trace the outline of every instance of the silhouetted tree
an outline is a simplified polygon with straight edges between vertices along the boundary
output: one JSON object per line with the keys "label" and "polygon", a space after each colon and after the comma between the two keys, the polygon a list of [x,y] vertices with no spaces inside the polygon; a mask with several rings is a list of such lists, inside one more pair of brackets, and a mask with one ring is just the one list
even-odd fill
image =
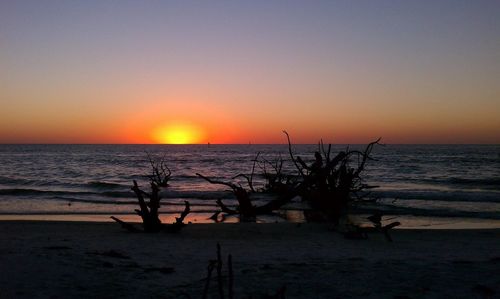
{"label": "silhouetted tree", "polygon": [[149,161],[151,166],[152,172],[152,174],[147,176],[150,180],[150,181],[155,183],[157,186],[162,187],[167,187],[169,181],[171,177],[171,171],[165,163],[165,156],[163,156],[160,160],[156,161],[155,161],[151,158],[150,154],[146,152]]}
{"label": "silhouetted tree", "polygon": [[[224,185],[230,188],[236,198],[238,205],[235,209],[232,209],[227,206],[219,199],[216,201],[218,206],[220,207],[223,213],[232,215],[236,214],[240,215],[240,220],[247,221],[254,221],[257,215],[266,214],[270,214],[279,208],[291,199],[281,196],[261,206],[255,206],[251,200],[250,194],[260,192],[256,190],[253,184],[253,179],[258,158],[260,154],[258,153],[256,157],[253,161],[252,171],[250,175],[240,174],[233,177],[233,179],[240,177],[244,177],[246,180],[250,190],[245,189],[242,185],[231,182],[222,181],[210,178],[198,173],[196,175],[212,184]],[[210,218],[215,218],[220,212],[220,211]]]}
{"label": "silhouetted tree", "polygon": [[[361,174],[365,168],[367,161],[372,159],[370,156],[372,150],[375,145],[379,144],[380,138],[375,141],[368,144],[364,151],[351,150],[348,148],[332,157],[330,144],[326,149],[322,141],[318,145],[318,150],[314,154],[314,161],[309,165],[299,156],[295,157],[293,153],[291,140],[289,134],[285,131],[283,131],[287,138],[290,157],[296,169],[300,179],[298,183],[294,183],[292,190],[304,200],[310,203],[313,209],[313,213],[306,212],[306,216],[319,215],[324,220],[332,221],[337,223],[341,216],[345,215],[350,205],[357,201],[363,200],[366,196],[365,191],[375,187],[364,183],[363,179]],[[350,165],[357,164],[353,167]]]}
{"label": "silhouetted tree", "polygon": [[[160,231],[175,232],[179,231],[185,224],[183,222],[185,218],[190,212],[190,205],[188,201],[185,201],[185,208],[180,217],[176,217],[176,221],[172,224],[162,224],[159,218],[160,199],[160,187],[166,188],[171,175],[171,170],[165,165],[163,157],[159,162],[153,162],[153,161],[148,153],[148,158],[152,168],[153,172],[152,176],[148,176],[150,179],[151,193],[148,193],[140,189],[136,181],[133,181],[133,185],[131,189],[136,195],[140,209],[135,209],[135,212],[141,217],[143,225],[143,232],[158,232]],[[111,215],[112,219],[120,224],[126,229],[133,232],[140,231],[134,225],[125,222]]]}

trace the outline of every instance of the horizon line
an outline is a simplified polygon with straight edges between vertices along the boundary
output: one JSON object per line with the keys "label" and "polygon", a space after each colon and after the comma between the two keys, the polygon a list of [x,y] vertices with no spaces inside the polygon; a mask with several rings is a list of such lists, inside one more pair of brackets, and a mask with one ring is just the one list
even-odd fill
{"label": "horizon line", "polygon": [[[235,145],[288,145],[288,143],[188,143],[184,144],[162,143],[0,143],[0,146],[5,145],[144,145],[177,146],[187,146],[185,145],[194,146],[206,146]],[[381,146],[388,145],[500,145],[500,143],[380,143]],[[366,145],[370,143],[325,143],[325,145],[331,144],[332,145]],[[318,145],[319,143],[291,143],[291,145]]]}

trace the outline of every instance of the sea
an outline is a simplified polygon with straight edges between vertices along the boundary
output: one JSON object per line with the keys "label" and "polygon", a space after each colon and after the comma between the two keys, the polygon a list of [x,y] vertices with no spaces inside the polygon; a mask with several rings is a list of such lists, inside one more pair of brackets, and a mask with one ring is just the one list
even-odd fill
{"label": "sea", "polygon": [[[211,223],[210,217],[217,209],[216,200],[221,199],[229,206],[235,206],[234,196],[226,186],[212,184],[198,177],[196,173],[222,181],[246,184],[242,176],[235,178],[238,174],[250,175],[256,155],[269,161],[284,159],[284,173],[293,174],[294,169],[289,156],[287,144],[275,145],[207,145],[0,145],[0,220],[59,220],[110,221],[109,216],[113,215],[126,220],[139,220],[134,211],[137,207],[137,200],[130,188],[134,179],[147,192],[149,187],[148,177],[151,173],[150,157],[153,161],[164,160],[172,174],[168,187],[163,188],[160,212],[164,222],[172,221],[183,208],[186,200],[191,204],[191,213],[188,219],[192,222]],[[396,219],[403,223],[403,227],[447,227],[457,223],[500,227],[500,145],[387,145],[376,145],[363,173],[365,183],[376,186],[368,197],[374,201],[362,206],[359,210],[368,214],[375,210],[381,210],[386,221]],[[264,222],[288,221],[297,222],[305,221],[301,214],[308,207],[297,198],[275,216],[263,217],[257,221]],[[306,161],[312,161],[319,145],[293,145],[293,153]],[[365,145],[332,145],[332,156],[345,149],[363,150]],[[263,188],[262,170],[257,164],[254,170],[254,188]],[[255,195],[255,205],[261,204],[270,199],[268,195]]]}

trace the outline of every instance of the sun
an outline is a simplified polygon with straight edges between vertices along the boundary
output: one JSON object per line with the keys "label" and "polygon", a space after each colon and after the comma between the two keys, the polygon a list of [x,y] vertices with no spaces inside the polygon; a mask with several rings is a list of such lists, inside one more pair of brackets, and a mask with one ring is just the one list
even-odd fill
{"label": "sun", "polygon": [[155,129],[152,135],[155,142],[165,144],[191,144],[200,143],[202,137],[202,133],[201,129],[193,125],[187,124],[169,124],[171,125],[162,126]]}

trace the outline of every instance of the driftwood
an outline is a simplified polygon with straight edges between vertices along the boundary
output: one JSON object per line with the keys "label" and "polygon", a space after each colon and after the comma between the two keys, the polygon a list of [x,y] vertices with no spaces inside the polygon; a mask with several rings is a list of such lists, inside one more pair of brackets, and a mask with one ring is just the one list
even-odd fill
{"label": "driftwood", "polygon": [[399,226],[401,223],[397,221],[390,223],[386,225],[382,225],[382,213],[378,212],[373,215],[367,218],[374,226],[372,229],[373,230],[383,233],[388,242],[392,242],[392,239],[390,235],[389,236],[389,231],[393,228]]}
{"label": "driftwood", "polygon": [[[139,188],[137,183],[134,179],[132,189],[136,195],[138,199],[140,210],[135,210],[138,215],[141,216],[143,223],[144,231],[149,232],[158,232],[161,228],[161,222],[158,216],[158,210],[160,206],[160,202],[159,189],[155,182],[151,182],[151,195],[145,192]],[[145,202],[144,196],[149,197],[149,203]]]}
{"label": "driftwood", "polygon": [[401,223],[397,221],[396,221],[383,226],[365,227],[358,227],[354,230],[351,230],[343,233],[345,238],[348,239],[367,239],[368,237],[368,233],[382,233],[388,242],[392,242],[393,240],[389,233],[389,231],[393,228],[398,226],[402,224]]}
{"label": "driftwood", "polygon": [[212,273],[214,269],[217,265],[217,261],[213,260],[211,260],[210,262],[209,260],[209,264],[207,268],[207,276],[205,285],[202,298],[205,299],[207,298],[210,284]]}
{"label": "driftwood", "polygon": [[114,220],[114,221],[118,223],[125,229],[131,232],[139,232],[140,230],[138,229],[133,225],[129,223],[123,221],[113,216],[109,217]]}
{"label": "driftwood", "polygon": [[268,193],[272,193],[280,195],[284,195],[286,198],[297,186],[299,177],[296,175],[287,174],[283,172],[283,167],[284,161],[280,154],[279,156],[272,161],[270,161],[263,157],[260,158],[258,165],[266,182],[262,191]]}
{"label": "driftwood", "polygon": [[179,231],[186,225],[184,222],[185,217],[190,213],[190,203],[187,201],[185,201],[185,208],[183,212],[181,213],[180,217],[175,217],[176,221],[174,223],[170,224],[165,224],[163,225],[163,229],[167,232],[174,233]]}
{"label": "driftwood", "polygon": [[146,153],[152,170],[152,174],[147,176],[150,180],[150,181],[155,183],[157,186],[162,187],[167,187],[169,181],[171,177],[171,170],[165,164],[165,157],[163,157],[158,161],[153,161],[153,160],[149,154],[150,153]]}
{"label": "driftwood", "polygon": [[260,153],[259,151],[253,161],[252,170],[250,175],[249,176],[245,174],[239,174],[233,177],[233,179],[235,179],[239,177],[242,177],[246,179],[251,192],[256,192],[253,185],[253,177],[255,172],[255,168],[258,161],[259,155],[260,157]]}
{"label": "driftwood", "polygon": [[[380,142],[380,138],[375,141],[368,144],[364,151],[349,150],[348,148],[334,156],[331,155],[331,144],[327,149],[321,140],[318,146],[318,150],[314,155],[314,161],[309,166],[301,157],[293,155],[291,140],[289,134],[285,131],[283,131],[287,138],[290,158],[293,162],[298,174],[300,178],[299,182],[292,185],[289,192],[293,192],[304,200],[310,203],[314,210],[311,212],[305,212],[307,220],[316,219],[323,219],[337,223],[342,216],[346,214],[349,207],[357,201],[363,201],[366,197],[366,190],[376,187],[370,186],[364,183],[361,175],[366,165],[367,161],[371,159],[370,154],[374,146]],[[359,161],[355,167],[350,166],[355,160]]]}
{"label": "driftwood", "polygon": [[[232,209],[228,207],[219,199],[216,201],[218,205],[224,213],[231,215],[239,214],[241,220],[254,220],[257,215],[265,214],[269,214],[278,209],[291,199],[282,197],[271,201],[261,206],[256,206],[252,204],[250,197],[251,191],[248,191],[240,185],[235,184],[231,182],[225,182],[209,178],[198,173],[196,175],[212,184],[217,184],[224,185],[230,188],[238,201],[238,205],[236,209]],[[218,212],[217,212],[210,218],[214,218],[218,216]],[[251,175],[247,181],[251,182]],[[253,168],[255,170],[255,163]]]}
{"label": "driftwood", "polygon": [[[224,290],[224,285],[222,271],[223,264],[222,260],[221,247],[219,243],[217,243],[217,260],[210,260],[207,269],[208,271],[206,281],[202,298],[207,298],[212,274],[213,270],[216,269],[217,273],[217,281],[219,297],[223,299],[225,295]],[[230,255],[228,259],[229,277],[229,298],[232,299],[233,294],[232,285],[233,284],[232,259]]]}
{"label": "driftwood", "polygon": [[[162,224],[159,218],[158,210],[160,206],[159,187],[153,182],[150,183],[152,192],[150,194],[140,189],[136,181],[134,179],[132,189],[136,195],[140,209],[135,209],[135,212],[141,217],[143,224],[143,232],[158,232],[163,230],[169,232],[177,232],[185,225],[183,222],[185,218],[190,212],[190,206],[189,202],[185,201],[185,209],[173,224]],[[125,222],[113,216],[110,217],[124,228],[131,232],[135,232],[142,231],[133,225]],[[146,203],[145,197],[150,200]]]}
{"label": "driftwood", "polygon": [[197,176],[204,179],[212,184],[217,184],[224,185],[230,188],[235,196],[239,204],[237,210],[233,210],[224,205],[221,200],[217,200],[217,204],[220,206],[223,211],[229,214],[236,214],[238,213],[242,215],[249,216],[255,216],[255,208],[252,204],[248,193],[241,185],[237,185],[233,183],[216,180],[206,177],[198,173],[196,173]]}
{"label": "driftwood", "polygon": [[342,233],[346,239],[368,239],[368,233],[382,233],[388,242],[392,242],[392,238],[389,233],[391,229],[402,224],[397,221],[390,223],[386,225],[382,225],[382,213],[377,212],[370,216],[366,218],[373,224],[373,227],[365,227],[357,225],[351,225],[348,230]]}
{"label": "driftwood", "polygon": [[[233,299],[234,297],[233,282],[234,284],[234,277],[232,263],[232,256],[230,253],[228,256],[228,295],[229,299]],[[220,249],[220,246],[219,247]]]}
{"label": "driftwood", "polygon": [[171,224],[163,224],[159,218],[160,199],[160,188],[166,188],[171,177],[171,171],[165,164],[165,157],[158,161],[153,161],[150,155],[146,152],[150,164],[152,169],[152,174],[147,176],[150,180],[151,193],[147,193],[140,188],[134,179],[131,189],[135,194],[138,200],[139,209],[135,209],[135,212],[141,217],[143,229],[141,230],[137,228],[133,225],[125,222],[113,216],[110,217],[122,226],[122,227],[131,232],[136,232],[140,231],[149,232],[157,232],[161,231],[172,232],[177,232],[185,225],[183,222],[185,218],[190,212],[190,206],[189,202],[185,201],[185,208],[179,217],[175,217],[176,221]]}
{"label": "driftwood", "polygon": [[[207,275],[203,292],[202,298],[204,299],[208,298],[208,293],[210,288],[210,284],[212,277],[213,270],[216,269],[217,273],[217,292],[220,299],[224,299],[226,295],[226,285],[224,281],[224,276],[222,272],[223,266],[223,262],[222,258],[221,247],[219,243],[217,243],[217,256],[216,260],[210,260],[207,269]],[[235,299],[234,290],[234,283],[233,262],[232,256],[230,253],[227,258],[227,294],[229,299]],[[271,296],[265,296],[261,298],[278,299],[286,299],[286,286],[284,285],[280,288],[279,288],[275,294]]]}
{"label": "driftwood", "polygon": [[222,271],[222,266],[223,266],[221,254],[221,248],[219,243],[217,243],[217,268],[216,266],[217,271],[217,275],[218,287],[219,295],[221,299],[224,299],[224,289]]}

